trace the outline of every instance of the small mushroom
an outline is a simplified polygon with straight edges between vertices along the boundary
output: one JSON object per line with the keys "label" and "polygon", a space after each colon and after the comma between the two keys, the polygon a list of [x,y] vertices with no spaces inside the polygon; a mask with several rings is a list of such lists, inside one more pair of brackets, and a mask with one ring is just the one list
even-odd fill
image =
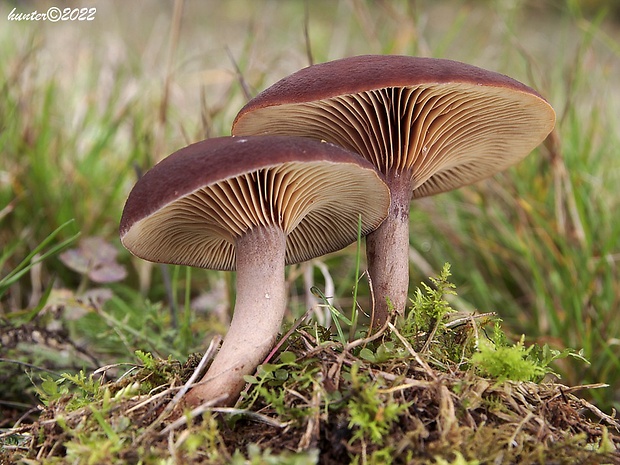
{"label": "small mushroom", "polygon": [[390,201],[388,188],[373,166],[361,157],[329,143],[294,137],[266,136],[262,137],[224,137],[202,141],[181,149],[156,165],[139,180],[128,197],[120,223],[120,235],[123,245],[139,257],[153,262],[179,264],[219,270],[237,270],[237,292],[233,319],[221,348],[201,382],[188,393],[185,403],[192,406],[223,397],[222,405],[232,405],[244,387],[244,375],[253,373],[275,342],[286,308],[285,265],[301,262],[342,248],[356,240],[360,214],[364,234],[376,228],[386,216]]}
{"label": "small mushroom", "polygon": [[377,298],[374,325],[379,328],[390,316],[390,302],[396,312],[402,313],[406,305],[409,280],[408,252],[410,200],[451,190],[488,177],[518,162],[544,140],[554,127],[555,113],[550,104],[531,88],[507,76],[451,60],[400,56],[371,56],[351,57],[308,67],[282,79],[249,101],[236,117],[231,130],[234,135],[287,134],[329,141],[360,154],[373,163],[385,176],[391,190],[392,202],[388,218],[378,229],[367,236],[367,255],[369,272]]}

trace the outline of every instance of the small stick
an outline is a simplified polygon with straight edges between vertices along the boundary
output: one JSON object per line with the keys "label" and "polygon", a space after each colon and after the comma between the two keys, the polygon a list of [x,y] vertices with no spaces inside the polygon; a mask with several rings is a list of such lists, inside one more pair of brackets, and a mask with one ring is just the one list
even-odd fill
{"label": "small stick", "polygon": [[409,342],[401,335],[391,322],[388,321],[388,325],[391,330],[398,338],[402,342],[405,347],[418,363],[422,367],[426,370],[427,374],[434,380],[435,380],[436,382],[437,378],[433,371],[430,367],[419,355],[413,348]]}

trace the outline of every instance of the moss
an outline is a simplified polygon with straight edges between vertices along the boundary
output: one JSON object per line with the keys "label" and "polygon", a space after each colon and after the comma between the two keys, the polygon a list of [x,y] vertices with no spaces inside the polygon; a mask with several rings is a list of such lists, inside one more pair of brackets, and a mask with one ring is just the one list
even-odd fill
{"label": "moss", "polygon": [[195,355],[184,365],[177,361],[157,359],[147,353],[137,353],[141,367],[116,382],[101,384],[83,374],[47,386],[47,405],[37,422],[3,433],[5,459],[16,463],[37,457],[43,463],[160,463],[168,457],[180,463],[284,463],[479,464],[512,463],[538,464],[619,463],[620,423],[576,395],[576,391],[600,386],[572,387],[541,381],[553,359],[570,354],[508,341],[496,320],[456,314],[445,301],[444,290],[455,291],[448,281],[448,267],[443,273],[433,281],[435,287],[423,286],[406,317],[387,328],[382,335],[348,341],[317,326],[300,326],[284,343],[268,364],[262,365],[255,375],[247,377],[248,387],[236,409],[207,409],[195,418],[172,407],[177,390],[196,363]]}

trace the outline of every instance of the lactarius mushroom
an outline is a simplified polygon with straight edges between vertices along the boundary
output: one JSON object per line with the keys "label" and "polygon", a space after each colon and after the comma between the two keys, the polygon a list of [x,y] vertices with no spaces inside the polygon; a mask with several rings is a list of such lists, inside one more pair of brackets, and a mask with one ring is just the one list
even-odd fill
{"label": "lactarius mushroom", "polygon": [[153,262],[177,264],[220,270],[236,270],[237,292],[233,318],[221,348],[201,382],[188,393],[185,404],[193,406],[226,396],[220,405],[229,405],[235,402],[244,386],[244,375],[253,373],[275,342],[286,308],[285,265],[301,262],[343,248],[357,239],[359,214],[364,234],[376,228],[386,217],[390,202],[389,189],[371,164],[358,155],[329,143],[294,137],[266,136],[262,137],[226,137],[202,141],[181,149],[156,165],[139,180],[128,197],[120,223],[120,235],[123,245],[137,256]]}
{"label": "lactarius mushroom", "polygon": [[231,129],[234,135],[287,134],[329,141],[360,154],[371,162],[385,175],[392,197],[389,216],[381,226],[367,237],[367,261],[376,299],[375,328],[380,327],[390,316],[390,302],[396,312],[403,312],[406,305],[409,279],[408,253],[410,200],[451,190],[488,177],[518,162],[544,140],[554,126],[555,114],[549,103],[531,88],[507,76],[451,60],[398,56],[358,56],[310,66],[282,79],[252,99],[238,114]]}

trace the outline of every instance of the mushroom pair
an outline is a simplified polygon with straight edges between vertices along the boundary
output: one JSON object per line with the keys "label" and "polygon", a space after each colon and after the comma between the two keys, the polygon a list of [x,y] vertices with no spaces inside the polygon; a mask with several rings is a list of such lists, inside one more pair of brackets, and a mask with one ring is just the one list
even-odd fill
{"label": "mushroom pair", "polygon": [[409,206],[411,199],[448,191],[490,176],[518,162],[544,140],[554,126],[555,114],[548,102],[532,89],[506,76],[451,60],[395,56],[359,56],[311,66],[284,78],[247,103],[233,122],[233,137],[203,141],[180,150],[155,166],[136,184],[125,206],[120,228],[122,243],[133,253],[148,260],[218,269],[237,269],[237,299],[231,326],[220,351],[200,384],[189,392],[187,403],[193,405],[225,395],[227,404],[233,403],[244,386],[243,375],[253,372],[274,342],[285,310],[284,266],[341,248],[356,239],[358,214],[362,213],[369,271],[376,300],[373,327],[381,327],[394,311],[401,314],[406,307],[409,278]]}
{"label": "mushroom pair", "polygon": [[331,143],[287,136],[248,136],[210,139],[185,147],[161,161],[139,180],[128,197],[120,223],[120,233],[122,244],[138,257],[154,262],[178,264],[218,270],[236,270],[237,292],[233,318],[223,344],[200,384],[193,388],[185,398],[186,405],[195,406],[218,399],[220,405],[234,404],[245,384],[244,375],[252,374],[275,343],[286,308],[285,265],[302,262],[343,248],[357,239],[360,214],[362,235],[377,227],[386,217],[390,202],[389,190],[382,177],[368,161]]}

